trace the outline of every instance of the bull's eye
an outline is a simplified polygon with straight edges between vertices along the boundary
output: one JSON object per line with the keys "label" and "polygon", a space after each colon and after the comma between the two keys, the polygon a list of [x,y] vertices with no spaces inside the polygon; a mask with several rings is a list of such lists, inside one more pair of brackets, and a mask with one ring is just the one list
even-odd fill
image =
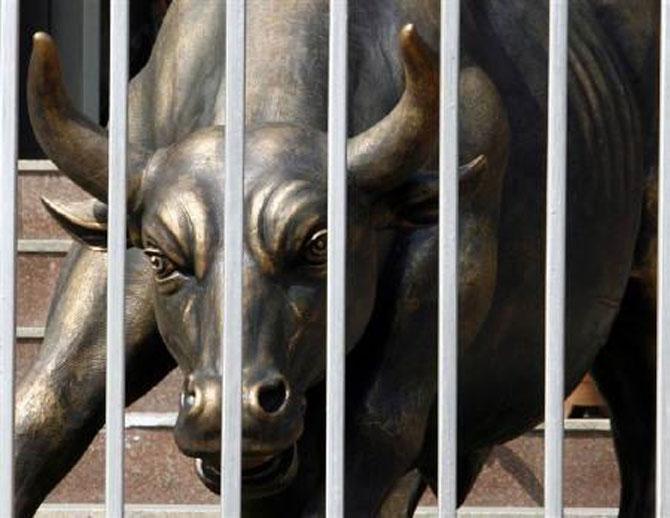
{"label": "bull's eye", "polygon": [[174,263],[159,251],[154,249],[146,249],[145,252],[154,271],[155,276],[159,280],[165,279],[171,275],[176,269]]}
{"label": "bull's eye", "polygon": [[325,263],[327,259],[327,229],[321,229],[312,234],[305,243],[304,250],[304,257],[307,262],[312,265],[321,265]]}

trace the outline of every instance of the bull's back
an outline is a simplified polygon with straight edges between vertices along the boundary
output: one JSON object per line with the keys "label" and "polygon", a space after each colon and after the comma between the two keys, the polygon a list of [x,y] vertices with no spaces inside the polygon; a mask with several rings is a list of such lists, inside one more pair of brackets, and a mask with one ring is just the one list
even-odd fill
{"label": "bull's back", "polygon": [[[505,439],[521,432],[541,417],[543,394],[544,229],[546,157],[547,49],[548,15],[546,3],[491,0],[471,3],[466,10],[466,45],[493,79],[508,107],[511,130],[510,162],[504,184],[501,216],[498,283],[491,311],[476,341],[462,356],[460,383],[462,436],[476,445]],[[643,114],[631,78],[630,65],[598,21],[591,1],[577,0],[570,3],[569,112],[567,225],[566,344],[566,389],[575,385],[590,365],[609,332],[630,273],[639,225],[644,177]]]}
{"label": "bull's back", "polygon": [[[225,122],[225,2],[218,0],[175,0],[171,5],[158,36],[148,64],[131,83],[129,94],[129,137],[132,142],[151,149],[170,145],[196,129]],[[325,131],[327,126],[328,28],[329,0],[247,0],[246,56],[246,122],[251,127],[269,123],[285,123],[302,125]],[[398,35],[402,24],[412,21],[412,14],[406,19],[394,3],[386,0],[351,0],[349,7],[349,93],[350,131],[354,134],[368,128],[386,115],[398,101],[403,89],[403,72],[398,53]]]}

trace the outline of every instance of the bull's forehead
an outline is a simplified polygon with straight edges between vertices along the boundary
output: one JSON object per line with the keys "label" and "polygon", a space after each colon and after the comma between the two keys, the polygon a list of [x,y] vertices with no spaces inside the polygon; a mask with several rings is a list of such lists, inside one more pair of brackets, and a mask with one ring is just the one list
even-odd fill
{"label": "bull's forehead", "polygon": [[[325,134],[314,130],[284,125],[269,125],[248,132],[245,157],[245,231],[249,250],[264,271],[276,271],[298,253],[303,242],[319,225],[325,226],[327,192],[325,179],[326,149]],[[156,153],[145,177],[143,230],[148,239],[164,248],[173,249],[193,263],[196,273],[205,271],[212,252],[221,241],[224,174],[224,128],[208,128],[194,133],[179,143]]]}
{"label": "bull's forehead", "polygon": [[215,179],[221,178],[223,173],[225,131],[223,127],[216,126],[195,131],[182,140],[156,152],[149,165],[147,174],[153,179],[161,180],[162,185],[168,183],[164,181],[165,177],[169,177],[170,181],[177,181],[181,178],[197,176]]}
{"label": "bull's forehead", "polygon": [[[247,130],[245,145],[245,180],[248,185],[280,178],[286,180],[299,178],[325,184],[327,156],[326,136],[323,132],[310,128],[281,124],[268,124],[258,128]],[[157,152],[151,162],[147,173],[149,185],[159,180],[162,185],[179,182],[184,179],[197,177],[203,183],[208,183],[218,191],[222,185],[224,172],[225,128],[219,126],[202,129],[194,132],[181,141]]]}
{"label": "bull's forehead", "polygon": [[[327,192],[318,185],[308,180],[269,178],[263,182],[257,182],[245,192],[245,240],[248,251],[260,270],[267,274],[275,274],[299,260],[299,255],[306,240],[317,231],[326,227],[327,207]],[[159,193],[149,209],[144,212],[142,226],[146,246],[157,246],[172,258],[177,258],[176,263],[191,265],[197,277],[203,277],[223,240],[222,235],[222,199],[212,195],[198,177],[183,177],[178,183]]]}
{"label": "bull's forehead", "polygon": [[325,134],[313,129],[287,125],[266,125],[250,133],[248,140],[245,169],[246,199],[246,233],[249,250],[261,268],[268,273],[274,273],[295,261],[308,237],[326,226],[327,198],[326,173],[327,151]]}
{"label": "bull's forehead", "polygon": [[316,184],[322,184],[325,180],[327,153],[325,134],[313,129],[287,125],[266,125],[249,133],[247,141],[245,157],[245,178],[249,184],[265,183],[269,179],[274,182],[278,179],[287,181],[300,179],[312,182]]}
{"label": "bull's forehead", "polygon": [[327,193],[318,185],[311,181],[300,179],[292,179],[288,180],[276,178],[263,182],[256,183],[246,195],[245,214],[247,243],[249,250],[263,271],[273,274],[286,265],[290,265],[299,253],[306,239],[315,232],[326,227],[327,203]]}

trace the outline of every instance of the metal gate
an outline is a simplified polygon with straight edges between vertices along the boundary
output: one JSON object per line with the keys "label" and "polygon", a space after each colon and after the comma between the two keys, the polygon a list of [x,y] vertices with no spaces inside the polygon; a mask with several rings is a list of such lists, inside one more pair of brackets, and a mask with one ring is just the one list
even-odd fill
{"label": "metal gate", "polygon": [[[223,370],[221,515],[227,517],[240,515],[241,461],[242,225],[245,71],[245,0],[226,0],[226,99],[225,174],[224,281],[224,331],[221,350]],[[550,0],[550,22],[546,257],[545,516],[556,517],[563,515],[562,462],[564,378],[566,170],[568,0]],[[440,258],[439,275],[439,516],[456,516],[457,300],[458,145],[459,0],[441,0],[440,212],[439,217]],[[327,358],[326,511],[328,517],[344,517],[344,445],[346,174],[347,0],[331,0],[328,124],[328,259]],[[111,13],[108,292],[107,320],[106,509],[108,516],[123,516],[124,390],[124,266],[126,242],[125,190],[127,138],[128,0],[111,0]],[[16,211],[19,0],[0,0],[0,431],[0,516],[12,516],[14,487],[13,472],[14,371],[16,256]],[[670,1],[663,0],[661,28],[660,151],[658,349],[657,516],[670,516],[670,448],[663,439],[670,435],[670,311],[665,310],[670,290],[670,186],[665,169],[670,160]]]}

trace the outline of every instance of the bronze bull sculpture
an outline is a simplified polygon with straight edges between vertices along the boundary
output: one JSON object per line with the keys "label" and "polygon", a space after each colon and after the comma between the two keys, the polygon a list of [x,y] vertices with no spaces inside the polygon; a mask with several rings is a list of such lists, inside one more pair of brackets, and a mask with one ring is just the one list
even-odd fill
{"label": "bronze bull sculpture", "polygon": [[[350,106],[347,309],[348,338],[346,503],[348,516],[377,514],[400,478],[415,468],[433,488],[436,481],[435,447],[437,214],[436,155],[438,84],[435,55],[439,34],[438,2],[431,0],[360,1],[351,2]],[[243,385],[243,478],[247,515],[322,515],[324,325],[327,20],[326,0],[253,0],[248,2],[247,140],[245,186],[245,331]],[[541,419],[543,386],[542,310],[547,8],[544,2],[464,1],[460,115],[461,192],[459,310],[459,498],[463,501],[492,446],[526,431]],[[127,370],[129,402],[141,396],[178,364],[185,378],[175,439],[184,453],[196,458],[200,479],[215,491],[218,485],[220,402],[218,342],[221,296],[212,280],[220,263],[223,156],[223,1],[177,0],[170,9],[148,65],[130,85],[130,174],[128,188]],[[643,516],[653,508],[653,358],[634,336],[653,330],[653,302],[636,287],[648,284],[650,233],[640,231],[644,189],[654,158],[656,26],[657,2],[577,0],[571,3],[566,389],[570,390],[591,368],[611,408],[622,477],[621,516]],[[56,49],[46,34],[35,37],[28,89],[34,131],[50,158],[95,199],[80,204],[44,201],[55,218],[79,240],[68,257],[50,313],[42,353],[19,389],[17,413],[17,514],[28,516],[82,453],[104,423],[104,257],[107,172],[107,133],[73,110],[64,91]],[[424,484],[418,483],[406,498],[402,512],[411,513]]]}

